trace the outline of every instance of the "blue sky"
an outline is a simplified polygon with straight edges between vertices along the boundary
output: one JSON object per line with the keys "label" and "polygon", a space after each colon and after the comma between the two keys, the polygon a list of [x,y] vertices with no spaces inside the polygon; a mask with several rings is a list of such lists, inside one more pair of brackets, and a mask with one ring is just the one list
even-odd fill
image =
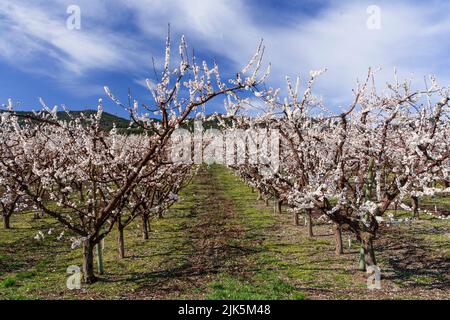
{"label": "blue sky", "polygon": [[[326,103],[332,108],[348,103],[357,79],[363,78],[369,67],[382,68],[377,77],[380,85],[393,78],[393,71],[396,67],[401,77],[411,77],[414,83],[421,85],[425,75],[435,74],[442,85],[450,84],[450,19],[446,19],[450,8],[449,1],[339,1],[309,0],[301,1],[173,0],[0,0],[0,104],[11,98],[23,109],[39,108],[38,97],[43,97],[49,106],[64,104],[71,109],[95,108],[98,97],[106,98],[102,86],[107,85],[124,101],[129,87],[140,102],[151,102],[150,96],[142,85],[144,79],[153,77],[151,58],[155,57],[157,68],[162,62],[164,41],[168,22],[171,26],[175,43],[183,33],[200,59],[217,60],[225,77],[241,70],[253,53],[260,39],[264,38],[267,49],[266,60],[273,63],[270,85],[284,87],[284,77],[300,75],[304,81],[310,70],[327,67],[329,71],[319,80],[316,92],[324,97]],[[66,29],[67,7],[76,3],[81,9],[81,30]],[[377,5],[381,11],[380,30],[368,30],[366,23],[369,16],[366,10],[369,5]],[[105,107],[108,112],[123,114],[118,108],[105,99]],[[220,110],[221,101],[216,101],[210,110]]]}

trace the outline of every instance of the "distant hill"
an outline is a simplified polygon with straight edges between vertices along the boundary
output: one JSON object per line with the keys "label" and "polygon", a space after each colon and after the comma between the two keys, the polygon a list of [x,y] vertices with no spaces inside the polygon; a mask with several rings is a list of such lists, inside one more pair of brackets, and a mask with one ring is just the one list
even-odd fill
{"label": "distant hill", "polygon": [[[117,129],[121,132],[127,131],[128,133],[140,131],[136,128],[132,128],[131,130],[128,130],[130,121],[124,118],[106,112],[102,112],[102,117],[100,123],[102,130],[108,131],[112,129],[115,123]],[[91,115],[94,115],[98,112],[95,110],[85,110],[81,111],[69,111],[69,114],[74,117],[81,117],[81,113],[88,117]],[[57,113],[58,118],[64,120],[69,120],[68,115],[64,112],[61,111]],[[19,115],[28,115],[32,116],[33,114],[32,112],[22,111],[15,112]]]}
{"label": "distant hill", "polygon": [[[112,129],[114,123],[118,131],[125,134],[136,133],[141,133],[142,129],[137,128],[134,124],[130,130],[130,120],[111,114],[107,112],[102,112],[102,118],[100,123],[102,130],[108,131]],[[74,117],[80,117],[82,114],[87,117],[94,115],[98,112],[95,110],[84,110],[82,111],[70,111],[68,113]],[[212,120],[204,121],[203,123],[203,127],[205,130],[211,128],[218,129],[219,127],[217,118]],[[194,125],[194,121],[192,118],[188,118],[182,127],[191,131],[193,130]],[[68,115],[64,112],[61,111],[57,113],[58,118],[64,120],[69,120]],[[16,111],[17,114],[25,116],[28,115],[33,116],[33,112],[23,111]],[[225,123],[230,124],[230,120],[225,118]],[[219,114],[219,119],[221,116]]]}

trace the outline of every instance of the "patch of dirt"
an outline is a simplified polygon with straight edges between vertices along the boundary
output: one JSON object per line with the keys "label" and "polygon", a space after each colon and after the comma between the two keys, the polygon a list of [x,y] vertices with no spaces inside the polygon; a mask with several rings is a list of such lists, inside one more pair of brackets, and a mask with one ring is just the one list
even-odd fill
{"label": "patch of dirt", "polygon": [[[187,293],[192,289],[199,288],[211,281],[213,276],[223,271],[236,275],[244,273],[249,263],[245,256],[252,252],[253,243],[242,235],[246,232],[233,219],[236,215],[230,199],[223,197],[213,176],[206,170],[201,170],[196,178],[201,187],[204,199],[199,199],[191,209],[190,216],[196,222],[191,226],[187,226],[186,233],[190,235],[187,240],[190,248],[187,262],[181,266],[171,269],[167,269],[150,276],[156,279],[126,298],[135,299],[172,299]],[[196,300],[196,293],[192,292],[189,297]]]}

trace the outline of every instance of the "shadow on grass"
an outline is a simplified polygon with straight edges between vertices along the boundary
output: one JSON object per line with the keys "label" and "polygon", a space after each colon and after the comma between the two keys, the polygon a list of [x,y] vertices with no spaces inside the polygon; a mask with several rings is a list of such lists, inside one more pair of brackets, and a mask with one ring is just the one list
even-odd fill
{"label": "shadow on grass", "polygon": [[[386,234],[381,238],[382,242],[376,247],[383,251],[382,256],[389,267],[388,272],[384,277],[397,283],[406,288],[419,288],[428,290],[437,289],[450,291],[450,259],[435,252],[448,248],[448,243],[439,244],[435,242],[431,245],[416,235],[429,235],[430,233],[425,231],[420,225],[419,230],[413,230],[404,237],[398,237],[398,233],[392,231]],[[440,230],[445,233],[445,228]]]}

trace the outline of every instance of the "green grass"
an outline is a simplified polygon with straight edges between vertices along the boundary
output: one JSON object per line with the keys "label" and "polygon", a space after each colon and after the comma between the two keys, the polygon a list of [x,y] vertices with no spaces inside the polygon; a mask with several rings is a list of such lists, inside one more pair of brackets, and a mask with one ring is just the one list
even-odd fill
{"label": "green grass", "polygon": [[15,287],[9,286],[4,290],[0,290],[0,299],[15,299],[20,296],[30,299],[49,298],[57,299],[61,298],[70,299],[86,298],[93,296],[103,298],[120,298],[124,292],[131,292],[138,289],[147,275],[150,283],[155,280],[157,276],[152,276],[150,272],[158,272],[169,252],[172,259],[167,262],[169,268],[174,268],[183,263],[183,257],[180,253],[184,251],[185,226],[189,221],[184,212],[177,209],[178,203],[172,210],[170,219],[164,219],[153,221],[151,239],[147,242],[142,241],[136,225],[131,226],[126,232],[126,241],[127,259],[118,262],[116,244],[116,231],[112,232],[105,241],[104,264],[106,273],[101,277],[106,281],[101,281],[91,286],[84,286],[82,291],[68,291],[65,285],[67,277],[66,270],[71,264],[81,266],[82,262],[81,247],[71,251],[69,239],[59,243],[56,238],[60,230],[55,230],[52,237],[47,235],[44,241],[38,242],[33,239],[38,230],[46,231],[51,227],[58,229],[51,219],[45,218],[32,223],[32,214],[25,214],[14,217],[13,222],[14,230],[0,231],[0,247],[3,253],[0,260],[0,281],[6,281],[13,278],[16,283]]}
{"label": "green grass", "polygon": [[1,283],[1,287],[5,288],[9,288],[14,286],[16,285],[16,281],[14,279],[10,278],[8,278],[4,279]]}
{"label": "green grass", "polygon": [[419,203],[423,204],[432,205],[436,205],[446,207],[448,210],[450,207],[450,197],[448,196],[440,195],[436,195],[431,197],[426,197],[420,198]]}
{"label": "green grass", "polygon": [[281,280],[273,273],[265,273],[262,282],[250,281],[246,279],[241,279],[224,275],[219,279],[209,284],[210,293],[206,297],[206,299],[221,300],[265,300],[290,299],[301,300],[305,299],[303,292],[297,290],[290,284]]}

